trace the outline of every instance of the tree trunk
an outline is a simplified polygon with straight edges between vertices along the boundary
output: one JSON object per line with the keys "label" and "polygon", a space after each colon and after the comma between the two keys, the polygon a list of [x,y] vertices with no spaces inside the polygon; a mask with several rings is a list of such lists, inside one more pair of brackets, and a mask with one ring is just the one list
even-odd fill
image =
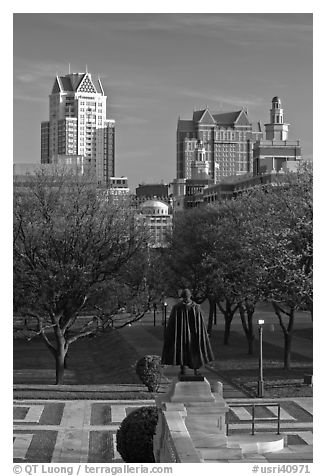
{"label": "tree trunk", "polygon": [[64,364],[65,358],[63,353],[61,352],[63,351],[58,351],[58,352],[56,356],[56,385],[63,384],[64,378],[64,371],[65,369]]}
{"label": "tree trunk", "polygon": [[220,302],[217,302],[217,304],[224,317],[224,337],[223,341],[224,345],[228,345],[229,343],[230,332],[231,324],[235,311],[239,308],[237,304],[232,310],[232,305],[227,299],[226,301],[225,309],[224,310]]}
{"label": "tree trunk", "polygon": [[286,370],[290,370],[291,368],[291,349],[292,337],[292,333],[286,333],[284,337],[284,369]]}
{"label": "tree trunk", "polygon": [[249,338],[248,343],[248,353],[249,355],[253,355],[254,351],[254,336],[253,336]]}
{"label": "tree trunk", "polygon": [[211,335],[212,331],[214,314],[215,303],[215,299],[211,298],[209,298],[209,314],[207,330],[208,334]]}
{"label": "tree trunk", "polygon": [[64,380],[65,365],[67,350],[65,347],[65,340],[63,336],[58,336],[57,334],[57,346],[55,360],[56,358],[56,385],[63,384]]}
{"label": "tree trunk", "polygon": [[253,351],[254,335],[252,322],[254,311],[254,306],[250,305],[246,305],[244,306],[241,302],[239,305],[239,311],[242,324],[245,334],[247,340],[248,348],[248,353],[249,355],[253,355]]}
{"label": "tree trunk", "polygon": [[228,345],[229,343],[230,332],[231,322],[233,317],[232,308],[228,300],[226,300],[226,304],[224,317],[225,321],[224,338],[224,342],[223,340],[224,345]]}
{"label": "tree trunk", "polygon": [[254,308],[248,307],[246,307],[247,314],[248,330],[248,354],[253,355],[254,345],[254,339],[255,341],[253,326],[253,322]]}
{"label": "tree trunk", "polygon": [[234,316],[232,316],[230,320],[230,316],[224,315],[225,322],[224,333],[224,338],[223,343],[224,345],[228,345],[229,343],[230,332],[232,317]]}
{"label": "tree trunk", "polygon": [[[273,306],[276,313],[279,319],[280,324],[284,335],[284,343],[283,366],[284,370],[290,370],[291,366],[291,348],[293,331],[294,319],[294,309],[292,306],[288,312],[281,308],[282,307],[273,301]],[[282,319],[282,313],[286,314],[289,318],[287,327],[284,323]]]}

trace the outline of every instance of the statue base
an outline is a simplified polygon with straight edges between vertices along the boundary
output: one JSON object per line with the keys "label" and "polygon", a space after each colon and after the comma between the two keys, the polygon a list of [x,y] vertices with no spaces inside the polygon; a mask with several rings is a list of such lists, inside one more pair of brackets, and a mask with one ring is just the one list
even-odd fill
{"label": "statue base", "polygon": [[[202,450],[207,453],[214,450],[219,454],[225,455],[227,451],[227,440],[225,422],[225,415],[228,410],[228,406],[222,396],[217,394],[212,395],[210,383],[206,379],[182,381],[175,378],[171,384],[167,393],[156,397],[156,404],[159,410],[159,417],[156,432],[153,439],[155,462],[178,462],[182,463],[205,462],[201,452]],[[230,451],[234,449],[228,451],[228,459],[231,459]],[[188,378],[199,377],[189,375]],[[241,453],[240,448],[236,454]],[[211,458],[211,454],[207,455]]]}
{"label": "statue base", "polygon": [[204,381],[204,377],[201,375],[190,375],[182,374],[180,373],[178,377],[179,379],[179,381],[186,382],[200,381]]}
{"label": "statue base", "polygon": [[174,379],[164,399],[165,401],[186,403],[187,402],[214,402],[215,398],[211,391],[211,387],[207,379],[201,376],[187,376],[183,375],[188,379],[184,380],[178,380]]}

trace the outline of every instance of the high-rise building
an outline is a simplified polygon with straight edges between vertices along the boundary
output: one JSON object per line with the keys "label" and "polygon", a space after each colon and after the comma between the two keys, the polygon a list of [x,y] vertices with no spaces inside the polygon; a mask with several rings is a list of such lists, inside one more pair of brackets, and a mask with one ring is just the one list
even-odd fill
{"label": "high-rise building", "polygon": [[243,175],[253,170],[253,143],[263,136],[262,128],[260,123],[253,124],[249,120],[247,111],[243,109],[238,111],[212,114],[207,107],[202,110],[194,111],[192,120],[178,120],[177,133],[177,179],[210,180],[217,184],[225,177],[232,175]]}
{"label": "high-rise building", "polygon": [[95,174],[99,183],[104,184],[109,184],[109,178],[115,175],[115,120],[106,118],[106,103],[107,97],[104,92],[100,78],[93,79],[91,73],[70,73],[64,76],[56,76],[49,100],[49,120],[41,123],[41,163],[57,163],[62,157],[77,156],[83,157],[84,170],[88,169]]}
{"label": "high-rise building", "polygon": [[272,100],[270,112],[270,120],[263,131],[259,122],[255,127],[249,122],[246,110],[228,113],[211,115],[208,109],[194,112],[192,121],[179,120],[177,135],[177,178],[172,182],[173,196],[173,210],[177,211],[233,197],[252,187],[274,183],[280,183],[287,180],[285,172],[297,170],[301,157],[301,151],[300,140],[288,140],[289,124],[284,121],[284,112],[280,98],[276,95]]}

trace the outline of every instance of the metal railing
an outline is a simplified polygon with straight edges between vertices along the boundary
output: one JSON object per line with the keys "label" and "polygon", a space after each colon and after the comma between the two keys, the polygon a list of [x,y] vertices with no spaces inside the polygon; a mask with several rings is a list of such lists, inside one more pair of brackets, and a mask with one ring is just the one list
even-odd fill
{"label": "metal railing", "polygon": [[[255,433],[255,422],[260,421],[260,422],[265,421],[263,422],[270,421],[277,421],[277,434],[280,435],[280,403],[252,403],[242,404],[228,404],[228,408],[237,407],[252,407],[252,418],[247,420],[241,420],[241,423],[251,422],[252,435],[256,434]],[[278,407],[277,416],[268,418],[257,418],[255,414],[255,408],[260,406],[267,406],[269,407],[274,406]],[[228,413],[226,413],[226,434],[228,437],[229,431],[229,425],[230,423]]]}

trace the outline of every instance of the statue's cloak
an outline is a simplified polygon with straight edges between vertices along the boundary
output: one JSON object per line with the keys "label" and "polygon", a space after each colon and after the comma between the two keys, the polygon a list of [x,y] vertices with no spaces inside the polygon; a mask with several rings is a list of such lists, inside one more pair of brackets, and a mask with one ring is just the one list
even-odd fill
{"label": "statue's cloak", "polygon": [[201,367],[206,363],[214,360],[213,354],[202,313],[199,305],[193,302],[189,304],[182,302],[173,306],[166,330],[162,355],[162,364],[167,365],[185,365],[192,369],[197,369]]}

